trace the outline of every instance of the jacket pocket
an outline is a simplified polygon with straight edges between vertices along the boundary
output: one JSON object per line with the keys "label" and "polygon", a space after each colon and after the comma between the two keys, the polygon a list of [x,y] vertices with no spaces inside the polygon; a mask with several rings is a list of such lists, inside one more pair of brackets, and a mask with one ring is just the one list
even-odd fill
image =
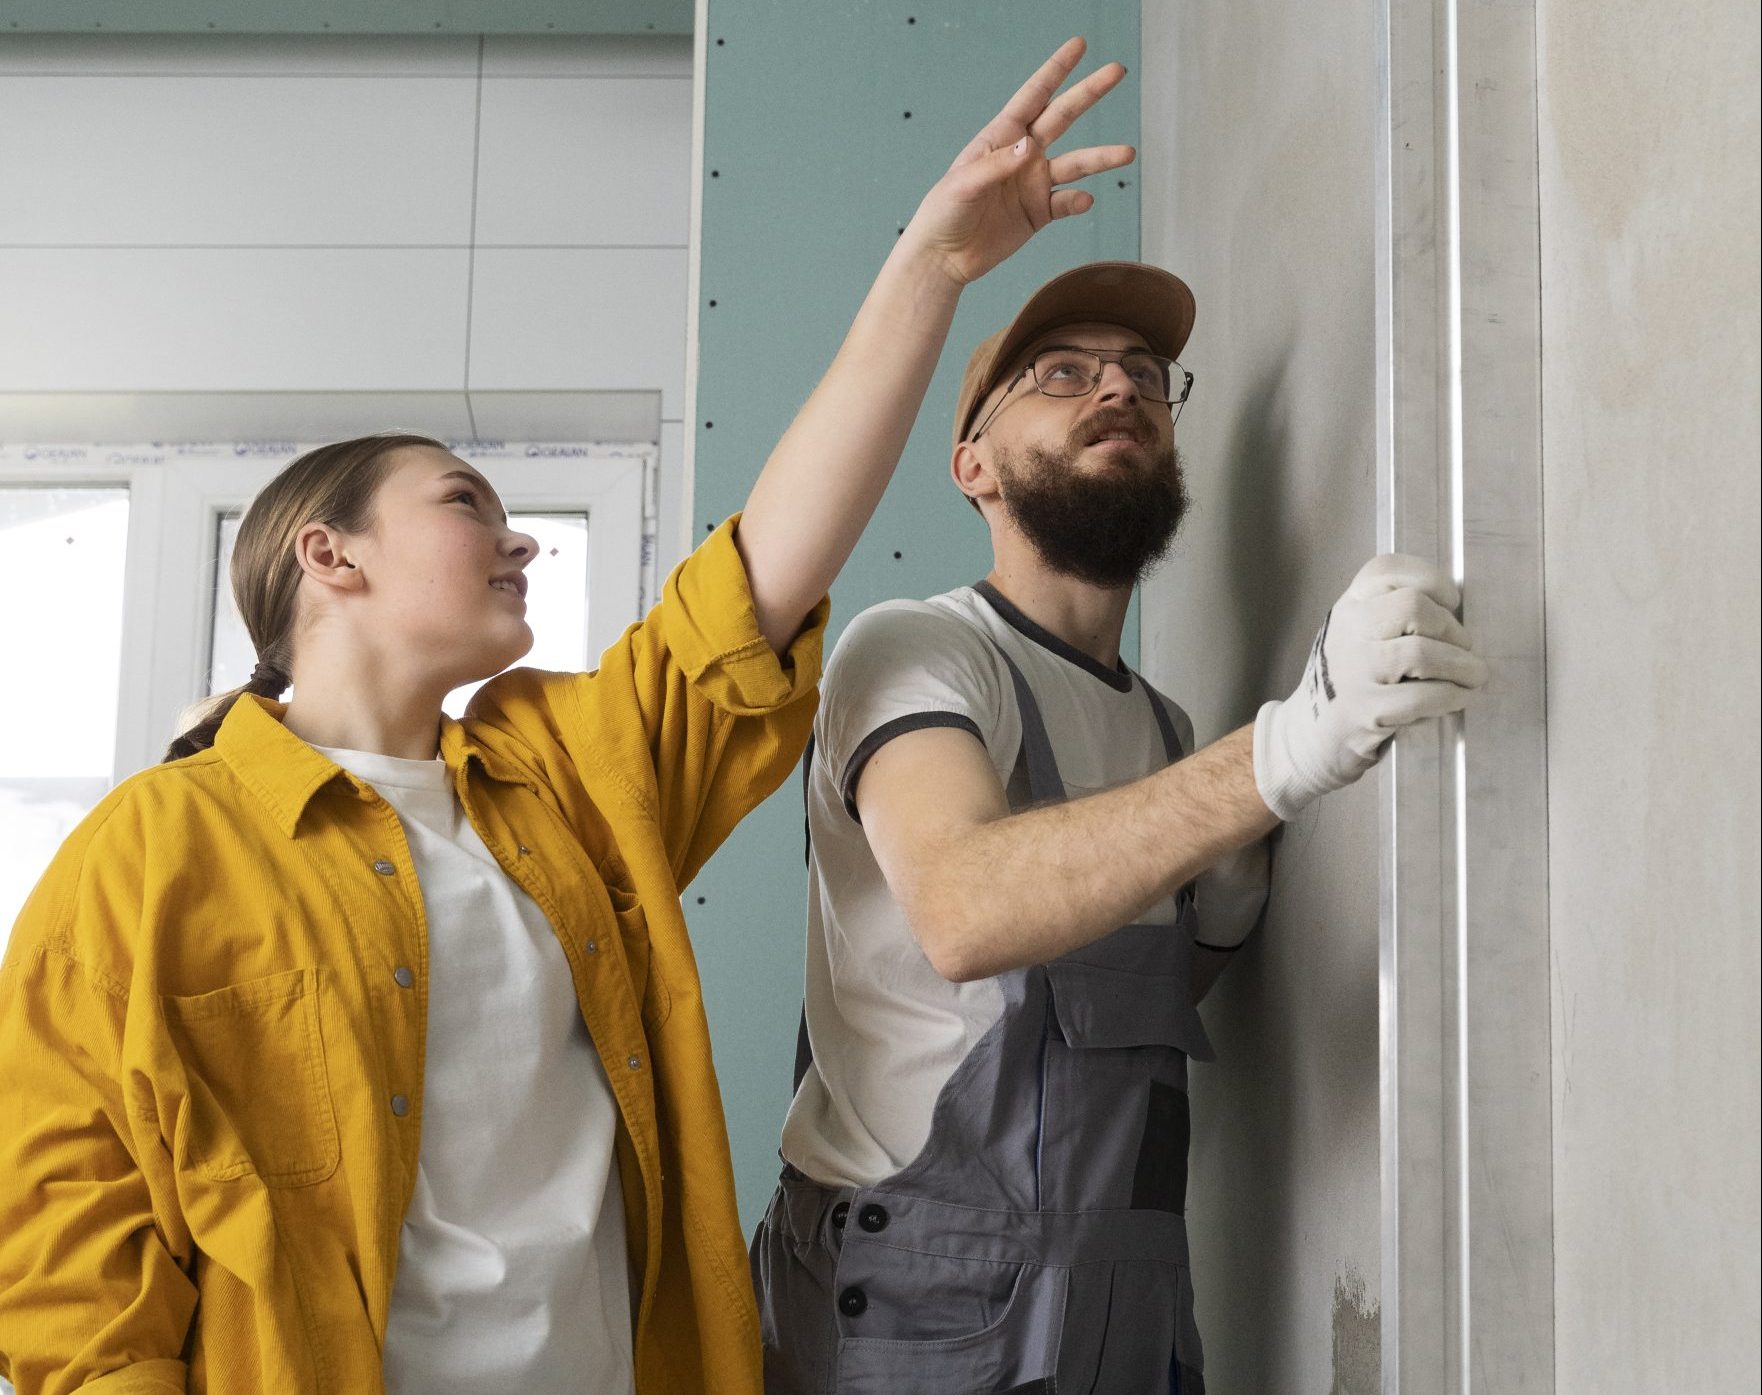
{"label": "jacket pocket", "polygon": [[638,1001],[645,1026],[654,1030],[663,1025],[670,1014],[671,1001],[665,980],[654,960],[645,910],[635,892],[627,889],[608,877],[605,886],[617,926],[634,995]]}
{"label": "jacket pocket", "polygon": [[320,1018],[318,969],[304,967],[191,996],[164,995],[161,999],[169,1037],[183,1064],[189,1087],[184,1155],[179,1159],[210,1180],[223,1181],[254,1175],[270,1185],[299,1186],[321,1181],[335,1171],[340,1159],[340,1140],[329,1087]]}

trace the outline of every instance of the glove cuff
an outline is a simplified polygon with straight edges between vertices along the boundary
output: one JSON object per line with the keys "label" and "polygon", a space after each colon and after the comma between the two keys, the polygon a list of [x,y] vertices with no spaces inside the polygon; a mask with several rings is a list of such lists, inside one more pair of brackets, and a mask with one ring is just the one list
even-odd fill
{"label": "glove cuff", "polygon": [[1273,813],[1283,821],[1290,822],[1320,792],[1313,787],[1313,782],[1304,779],[1291,758],[1278,729],[1280,712],[1284,704],[1276,700],[1265,703],[1258,712],[1254,726],[1253,743],[1253,761],[1255,780],[1262,800]]}

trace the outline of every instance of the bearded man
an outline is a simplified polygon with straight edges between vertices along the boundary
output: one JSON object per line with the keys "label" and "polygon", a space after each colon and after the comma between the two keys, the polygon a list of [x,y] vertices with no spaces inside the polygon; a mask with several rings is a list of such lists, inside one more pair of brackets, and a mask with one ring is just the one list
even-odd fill
{"label": "bearded man", "polygon": [[1267,891],[1268,833],[1314,798],[1359,778],[1399,727],[1460,709],[1486,676],[1453,612],[1460,600],[1449,577],[1420,559],[1386,556],[1368,563],[1324,623],[1297,693],[1262,707],[1255,722],[1198,751],[1186,713],[1120,662],[1119,643],[1133,585],[1172,543],[1188,502],[1173,427],[1194,379],[1179,361],[1194,320],[1193,294],[1175,275],[1138,263],[1083,265],[1050,281],[970,357],[957,404],[951,475],[992,532],[994,567],[983,582],[926,600],[886,602],[853,619],[830,662],[804,776],[810,842],[806,995],[797,1087],[782,1139],[783,1178],[753,1245],[769,1392],[805,1395],[1204,1391],[1187,1247],[1188,1061],[1214,1058],[1196,1005],[1257,920]]}

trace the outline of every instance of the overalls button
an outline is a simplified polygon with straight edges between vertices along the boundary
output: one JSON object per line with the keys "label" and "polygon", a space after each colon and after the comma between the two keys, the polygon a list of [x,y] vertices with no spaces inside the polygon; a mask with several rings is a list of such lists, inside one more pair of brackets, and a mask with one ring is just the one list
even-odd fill
{"label": "overalls button", "polygon": [[834,1229],[841,1230],[845,1227],[850,1207],[847,1202],[839,1202],[833,1209],[831,1216],[831,1223]]}
{"label": "overalls button", "polygon": [[409,1103],[406,1096],[400,1093],[392,1096],[390,1102],[391,1112],[396,1116],[401,1118],[407,1115],[409,1110]]}
{"label": "overalls button", "polygon": [[867,1304],[866,1293],[859,1287],[854,1286],[844,1289],[838,1299],[840,1311],[845,1315],[853,1318],[861,1316],[866,1310]]}
{"label": "overalls button", "polygon": [[408,989],[413,986],[414,978],[412,970],[406,966],[398,966],[394,971],[394,980],[399,987]]}
{"label": "overalls button", "polygon": [[383,876],[392,876],[396,871],[396,867],[391,861],[382,858],[375,861],[372,865],[375,872]]}
{"label": "overalls button", "polygon": [[886,1228],[889,1219],[887,1211],[881,1205],[871,1204],[864,1207],[859,1213],[859,1224],[864,1231],[876,1234]]}

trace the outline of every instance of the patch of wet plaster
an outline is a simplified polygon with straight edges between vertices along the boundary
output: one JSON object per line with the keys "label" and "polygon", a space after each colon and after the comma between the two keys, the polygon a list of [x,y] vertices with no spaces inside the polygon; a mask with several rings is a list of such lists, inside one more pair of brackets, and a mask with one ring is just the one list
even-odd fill
{"label": "patch of wet plaster", "polygon": [[1329,1395],[1380,1395],[1380,1303],[1369,1297],[1365,1279],[1349,1265],[1336,1278],[1333,1306],[1333,1380]]}

